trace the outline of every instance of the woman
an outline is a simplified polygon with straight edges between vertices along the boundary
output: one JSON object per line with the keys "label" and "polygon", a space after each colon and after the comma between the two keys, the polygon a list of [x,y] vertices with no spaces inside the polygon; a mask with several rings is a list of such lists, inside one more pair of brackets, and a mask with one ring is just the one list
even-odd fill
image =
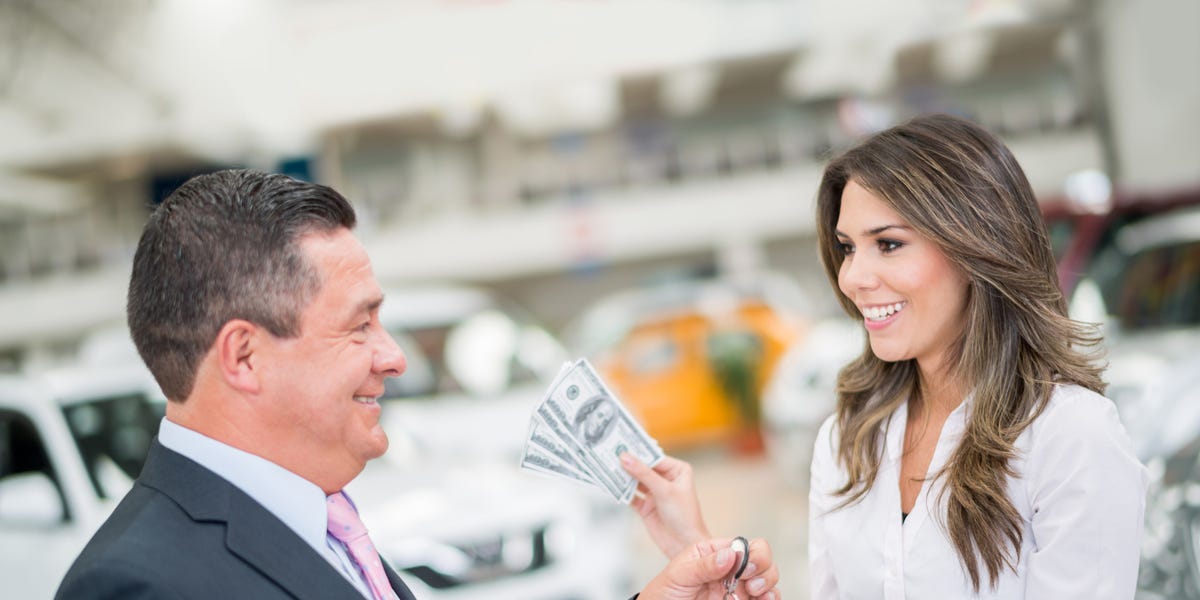
{"label": "woman", "polygon": [[[818,191],[817,224],[821,258],[844,309],[867,328],[868,348],[839,374],[837,411],[821,427],[814,452],[810,498],[809,561],[813,598],[1131,598],[1134,594],[1147,478],[1104,391],[1099,368],[1081,349],[1099,341],[1067,317],[1045,224],[1027,180],[1011,153],[998,139],[969,122],[949,116],[925,116],[877,134],[828,164]],[[644,496],[634,505],[663,549],[706,533],[686,464],[671,459],[652,471],[630,460],[627,467],[641,483]]]}

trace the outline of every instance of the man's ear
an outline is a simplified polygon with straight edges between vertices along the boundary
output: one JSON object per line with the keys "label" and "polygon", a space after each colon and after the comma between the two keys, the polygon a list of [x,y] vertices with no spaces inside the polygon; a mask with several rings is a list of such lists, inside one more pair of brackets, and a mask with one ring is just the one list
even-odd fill
{"label": "man's ear", "polygon": [[219,330],[214,346],[216,351],[217,365],[223,379],[231,387],[247,393],[257,393],[260,388],[260,374],[256,368],[255,353],[261,349],[259,346],[262,335],[267,333],[256,325],[246,320],[234,319],[228,322]]}

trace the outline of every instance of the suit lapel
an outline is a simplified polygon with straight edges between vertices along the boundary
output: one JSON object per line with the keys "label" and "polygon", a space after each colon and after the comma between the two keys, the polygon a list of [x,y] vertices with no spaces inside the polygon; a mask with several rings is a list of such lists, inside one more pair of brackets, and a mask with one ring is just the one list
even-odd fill
{"label": "suit lapel", "polygon": [[280,520],[235,486],[193,461],[163,446],[155,439],[139,479],[140,483],[158,490],[176,501],[195,521],[226,523],[226,547],[235,555],[296,598],[305,599],[343,598],[361,600],[362,596],[341,574]]}
{"label": "suit lapel", "polygon": [[322,557],[290,529],[251,498],[242,494],[231,497],[231,510],[227,523],[226,545],[231,552],[253,566],[297,598],[362,598],[356,589]]}
{"label": "suit lapel", "polygon": [[400,600],[415,600],[415,598],[410,590],[388,563],[388,561],[384,559],[382,563],[391,586],[398,596]]}

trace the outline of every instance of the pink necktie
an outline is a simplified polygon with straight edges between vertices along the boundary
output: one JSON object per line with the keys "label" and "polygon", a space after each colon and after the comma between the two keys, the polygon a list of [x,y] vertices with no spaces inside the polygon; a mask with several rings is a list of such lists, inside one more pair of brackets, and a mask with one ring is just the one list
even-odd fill
{"label": "pink necktie", "polygon": [[355,509],[341,492],[327,497],[328,522],[327,532],[345,545],[354,561],[359,567],[366,579],[376,600],[391,600],[397,598],[391,587],[378,554],[367,534],[367,529],[360,519]]}

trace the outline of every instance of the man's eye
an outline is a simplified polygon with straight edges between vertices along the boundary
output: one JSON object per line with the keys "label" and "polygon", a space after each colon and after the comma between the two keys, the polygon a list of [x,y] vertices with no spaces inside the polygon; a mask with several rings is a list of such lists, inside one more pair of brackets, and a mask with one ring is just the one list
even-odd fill
{"label": "man's eye", "polygon": [[360,325],[357,329],[359,332],[364,333],[368,332],[371,326],[371,322],[367,321]]}

